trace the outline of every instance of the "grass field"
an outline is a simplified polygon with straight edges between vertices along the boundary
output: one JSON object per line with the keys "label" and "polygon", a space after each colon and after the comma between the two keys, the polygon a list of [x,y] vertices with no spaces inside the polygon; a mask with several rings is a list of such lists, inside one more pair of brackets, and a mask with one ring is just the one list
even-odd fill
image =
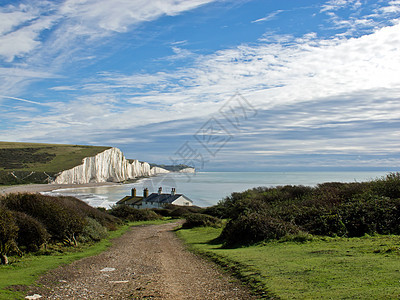
{"label": "grass field", "polygon": [[160,224],[168,222],[172,220],[158,220],[154,221],[149,221],[133,222],[128,225],[123,226],[116,231],[110,232],[109,237],[97,243],[76,248],[65,249],[65,252],[61,253],[54,253],[50,255],[46,255],[36,256],[32,254],[21,257],[10,257],[11,264],[7,265],[0,265],[0,300],[23,299],[25,295],[19,292],[12,291],[8,287],[15,285],[24,285],[28,286],[34,284],[38,277],[45,272],[63,264],[67,264],[82,258],[95,255],[107,249],[111,244],[111,240],[122,235],[124,233],[132,226],[148,225],[153,224]]}
{"label": "grass field", "polygon": [[0,142],[0,153],[1,155],[0,170],[30,171],[41,172],[57,172],[72,168],[82,163],[82,159],[86,157],[93,156],[111,147],[90,146],[72,145],[50,144],[28,143],[4,142]]}
{"label": "grass field", "polygon": [[253,289],[263,293],[265,298],[276,296],[282,299],[400,299],[400,236],[378,236],[358,238],[334,238],[316,239],[304,243],[288,242],[276,242],[266,243],[254,246],[231,249],[221,249],[221,244],[212,241],[220,234],[221,229],[211,228],[197,228],[193,229],[178,230],[178,235],[195,251],[207,256],[227,269],[233,270],[236,275],[244,281],[251,285]]}

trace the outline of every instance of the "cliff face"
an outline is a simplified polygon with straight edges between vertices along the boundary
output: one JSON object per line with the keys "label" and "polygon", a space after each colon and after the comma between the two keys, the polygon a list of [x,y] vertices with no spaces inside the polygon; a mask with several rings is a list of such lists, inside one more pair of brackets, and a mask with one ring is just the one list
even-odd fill
{"label": "cliff face", "polygon": [[150,165],[148,163],[135,160],[131,163],[127,160],[125,158],[121,150],[117,148],[111,148],[91,157],[84,158],[82,164],[71,169],[61,172],[55,179],[54,183],[59,184],[81,184],[95,182],[95,183],[104,182],[119,182],[143,176],[150,176],[162,173],[164,169],[156,170],[150,169]]}
{"label": "cliff face", "polygon": [[160,174],[170,173],[171,172],[167,170],[160,167],[152,167],[150,171],[151,175],[155,175]]}
{"label": "cliff face", "polygon": [[184,168],[186,169],[182,169],[178,172],[181,173],[195,173],[195,168]]}

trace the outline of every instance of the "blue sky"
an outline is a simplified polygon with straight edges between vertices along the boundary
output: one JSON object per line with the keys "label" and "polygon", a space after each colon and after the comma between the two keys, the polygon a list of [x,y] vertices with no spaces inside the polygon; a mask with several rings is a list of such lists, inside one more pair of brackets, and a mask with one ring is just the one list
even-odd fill
{"label": "blue sky", "polygon": [[199,170],[398,170],[400,151],[400,0],[377,1],[343,0],[318,1],[220,0],[93,0],[31,1],[1,1],[0,9],[0,141],[13,141],[119,146],[127,157],[157,163],[184,163],[193,165]]}

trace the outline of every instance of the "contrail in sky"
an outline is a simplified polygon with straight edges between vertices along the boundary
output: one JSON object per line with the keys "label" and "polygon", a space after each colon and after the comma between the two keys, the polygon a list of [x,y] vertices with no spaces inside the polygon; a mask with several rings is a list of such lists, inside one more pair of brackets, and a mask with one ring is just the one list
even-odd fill
{"label": "contrail in sky", "polygon": [[33,101],[20,98],[12,97],[8,96],[0,95],[0,98],[3,98],[16,100],[29,103],[40,105],[45,105],[45,104],[38,102]]}

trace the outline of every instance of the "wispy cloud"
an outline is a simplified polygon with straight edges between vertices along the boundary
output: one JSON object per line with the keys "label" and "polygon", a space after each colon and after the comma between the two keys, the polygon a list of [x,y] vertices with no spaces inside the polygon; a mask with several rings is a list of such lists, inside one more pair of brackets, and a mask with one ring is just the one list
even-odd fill
{"label": "wispy cloud", "polygon": [[[145,22],[149,22],[163,16],[175,16],[216,0],[183,0],[149,1],[139,0],[133,1],[117,0],[112,2],[105,0],[87,0],[83,1],[67,0],[62,2],[38,1],[27,4],[11,5],[0,7],[0,60],[9,64],[7,68],[12,72],[16,68],[24,70],[24,65],[29,65],[31,70],[38,71],[45,68],[51,73],[56,74],[68,63],[81,60],[80,51],[87,58],[84,53],[87,47],[96,47],[96,42],[103,38],[133,29]],[[14,84],[7,84],[7,91],[17,93],[22,89],[19,85],[23,75],[19,75],[16,79],[7,79]],[[181,57],[186,53],[183,49],[176,57]],[[34,78],[30,76],[30,81]]]}
{"label": "wispy cloud", "polygon": [[275,11],[262,18],[258,19],[255,20],[250,23],[256,23],[269,21],[275,19],[277,15],[285,11],[283,10],[279,10]]}
{"label": "wispy cloud", "polygon": [[30,100],[14,97],[7,96],[1,95],[0,94],[0,98],[2,98],[14,100],[20,101],[33,104],[40,105],[45,105],[45,104],[38,102]]}

